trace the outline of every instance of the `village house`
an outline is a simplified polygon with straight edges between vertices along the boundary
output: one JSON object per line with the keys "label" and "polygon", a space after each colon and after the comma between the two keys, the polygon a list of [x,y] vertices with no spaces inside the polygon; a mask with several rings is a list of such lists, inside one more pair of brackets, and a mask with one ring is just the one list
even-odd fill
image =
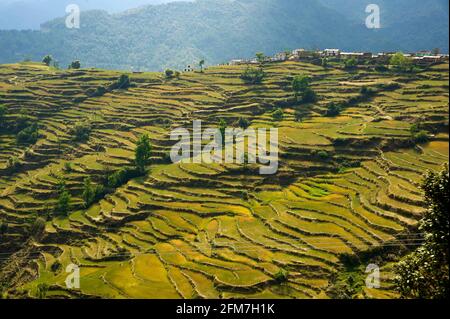
{"label": "village house", "polygon": [[370,52],[341,52],[340,55],[341,59],[355,59],[359,61],[359,62],[372,59],[372,53]]}
{"label": "village house", "polygon": [[326,49],[322,52],[322,56],[327,57],[339,57],[341,53],[342,52],[338,49]]}
{"label": "village house", "polygon": [[288,58],[288,54],[285,52],[279,52],[281,53],[276,53],[272,59],[273,62],[282,62],[287,60]]}

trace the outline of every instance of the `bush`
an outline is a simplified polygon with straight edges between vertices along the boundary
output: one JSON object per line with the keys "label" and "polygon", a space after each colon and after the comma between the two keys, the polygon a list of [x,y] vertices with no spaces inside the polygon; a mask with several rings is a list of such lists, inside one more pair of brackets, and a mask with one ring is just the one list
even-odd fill
{"label": "bush", "polygon": [[45,65],[50,66],[51,63],[53,59],[52,56],[48,55],[46,55],[43,59],[42,61]]}
{"label": "bush", "polygon": [[74,61],[70,64],[69,69],[79,69],[81,68],[81,64],[80,61],[76,60],[77,61]]}
{"label": "bush", "polygon": [[98,86],[93,92],[88,94],[89,96],[94,97],[98,97],[102,96],[107,93],[107,89],[106,88],[102,86]]}
{"label": "bush", "polygon": [[115,172],[108,176],[107,186],[110,188],[116,188],[121,186],[133,178],[141,176],[141,173],[135,168],[131,168],[127,167],[119,170]]}
{"label": "bush", "polygon": [[369,97],[374,95],[375,93],[371,88],[367,88],[368,87],[365,87],[365,86],[360,89],[360,95],[365,97]]}
{"label": "bush", "polygon": [[247,69],[241,74],[240,78],[245,82],[249,84],[257,84],[262,82],[266,75],[262,68],[253,68],[247,67]]}
{"label": "bush", "polygon": [[37,217],[31,226],[30,230],[30,234],[34,239],[39,240],[42,235],[45,229],[45,226],[46,222],[43,218],[39,217]]}
{"label": "bush", "polygon": [[415,144],[423,144],[428,142],[429,140],[429,136],[426,130],[421,130],[417,132],[412,134],[412,139]]}
{"label": "bush", "polygon": [[347,59],[344,61],[344,65],[345,69],[351,69],[356,67],[358,63],[358,61],[354,58],[349,58],[351,59]]}
{"label": "bush", "polygon": [[69,211],[69,206],[71,199],[71,197],[69,193],[65,190],[65,186],[63,186],[58,199],[55,210],[55,213],[60,216],[67,216]]}
{"label": "bush", "polygon": [[281,121],[283,119],[284,115],[283,110],[279,108],[275,110],[272,114],[272,116],[275,121]]}
{"label": "bush", "polygon": [[91,132],[91,127],[90,123],[86,122],[81,122],[83,123],[76,123],[74,127],[71,131],[72,137],[74,141],[80,142],[84,142],[88,140]]}
{"label": "bush", "polygon": [[250,121],[248,119],[240,117],[238,123],[239,127],[245,130],[250,126]]}
{"label": "bush", "polygon": [[172,78],[174,75],[174,71],[170,69],[166,69],[165,72],[166,79],[167,78]]}
{"label": "bush", "polygon": [[18,133],[16,137],[17,143],[22,144],[34,144],[37,140],[39,135],[38,132],[38,127],[37,123],[33,123],[28,127],[22,130]]}
{"label": "bush", "polygon": [[280,269],[274,276],[275,280],[279,283],[282,283],[287,281],[288,279],[288,272],[286,270],[282,269]]}
{"label": "bush", "polygon": [[328,117],[333,117],[339,115],[342,109],[343,108],[339,105],[333,102],[332,102],[328,105],[326,113],[327,118]]}
{"label": "bush", "polygon": [[330,157],[329,153],[327,151],[321,150],[316,153],[316,155],[319,159],[324,160],[329,159]]}
{"label": "bush", "polygon": [[131,82],[129,76],[125,74],[122,74],[116,81],[111,84],[109,88],[112,90],[117,89],[126,89],[131,86]]}
{"label": "bush", "polygon": [[50,267],[52,272],[56,273],[57,271],[58,273],[60,269],[61,271],[62,265],[59,261],[56,261],[52,263],[51,267]]}
{"label": "bush", "polygon": [[317,96],[315,92],[310,88],[308,88],[301,94],[302,98],[302,103],[313,103],[317,101]]}
{"label": "bush", "polygon": [[8,224],[2,221],[0,221],[0,235],[2,235],[6,233],[8,229]]}

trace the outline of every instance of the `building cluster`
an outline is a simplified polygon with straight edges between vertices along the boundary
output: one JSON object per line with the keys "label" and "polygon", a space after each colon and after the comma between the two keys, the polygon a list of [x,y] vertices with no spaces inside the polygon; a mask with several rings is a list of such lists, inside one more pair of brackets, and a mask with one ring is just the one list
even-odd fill
{"label": "building cluster", "polygon": [[[351,59],[355,59],[360,64],[368,62],[375,64],[387,64],[391,57],[397,52],[389,52],[377,53],[375,54],[371,52],[345,52],[338,49],[312,50],[300,49],[294,49],[296,50],[277,53],[271,57],[265,57],[265,62],[300,61],[320,61],[325,58],[330,61],[335,61]],[[449,54],[442,54],[430,51],[419,51],[419,52],[404,54],[404,56],[410,58],[414,65],[423,66],[427,66],[443,62],[448,62],[449,58]],[[255,58],[251,59],[237,59],[229,61],[229,65],[252,64],[257,64],[260,62]]]}

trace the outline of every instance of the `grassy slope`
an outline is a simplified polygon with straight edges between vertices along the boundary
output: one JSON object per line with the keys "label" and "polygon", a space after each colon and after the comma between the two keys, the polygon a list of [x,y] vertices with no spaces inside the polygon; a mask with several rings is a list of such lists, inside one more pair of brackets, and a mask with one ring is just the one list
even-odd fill
{"label": "grassy slope", "polygon": [[[65,266],[71,262],[81,265],[81,290],[82,294],[116,298],[269,297],[289,297],[306,298],[323,297],[333,275],[341,266],[338,254],[358,252],[396,239],[396,235],[414,225],[423,211],[423,204],[418,186],[425,169],[437,169],[448,160],[448,135],[439,132],[429,144],[414,150],[399,148],[409,136],[410,123],[420,117],[429,128],[448,123],[448,64],[412,77],[361,71],[351,73],[300,63],[290,62],[265,66],[268,77],[260,86],[245,86],[239,78],[243,66],[209,68],[204,74],[196,73],[183,74],[180,79],[167,80],[157,73],[137,73],[130,76],[137,86],[126,91],[116,91],[97,98],[86,98],[85,90],[114,80],[121,73],[101,70],[58,71],[30,63],[0,66],[0,101],[9,108],[8,118],[13,119],[23,110],[39,119],[41,139],[31,148],[17,147],[12,135],[0,135],[0,218],[11,226],[2,240],[3,277],[30,295],[35,295],[37,283],[45,282],[53,285],[49,294],[53,296],[78,296],[64,289]],[[265,178],[256,174],[256,167],[243,172],[236,165],[164,164],[158,161],[170,150],[168,132],[178,126],[189,127],[194,119],[202,119],[206,126],[214,125],[223,117],[232,126],[240,116],[247,117],[254,127],[278,126],[281,146],[280,170],[276,176]],[[98,181],[109,171],[132,162],[134,142],[141,133],[148,133],[154,146],[154,164],[148,177],[133,180],[88,209],[81,209],[80,190],[85,177],[89,175]],[[310,74],[320,99],[317,104],[301,106],[306,116],[302,123],[294,121],[294,109],[286,107],[284,121],[274,122],[270,113],[274,106],[293,96],[288,84],[292,75]],[[36,217],[45,215],[55,204],[57,178],[63,175],[73,196],[70,218],[54,218],[47,222],[45,235],[41,242],[27,242],[26,228]],[[394,91],[381,91],[372,99],[347,109],[337,118],[325,118],[323,114],[329,101],[342,101],[357,95],[362,84],[370,87],[396,81],[402,86]],[[80,145],[72,143],[69,131],[74,124],[86,118],[90,119],[94,129],[88,142]],[[18,173],[10,174],[5,167],[9,156],[19,156],[22,165]],[[391,297],[389,277],[383,284],[384,290],[366,292],[367,296]],[[281,268],[289,271],[288,282],[280,285],[273,278]],[[325,149],[332,157],[321,161],[311,153]],[[343,160],[362,164],[354,169],[339,169]],[[62,263],[63,270],[54,274],[50,267],[56,259]],[[22,250],[7,260],[6,247],[18,249]],[[337,138],[347,140],[349,144],[341,147],[334,145]],[[72,172],[63,170],[65,162],[72,162]],[[20,271],[13,267],[13,261],[21,264]]]}

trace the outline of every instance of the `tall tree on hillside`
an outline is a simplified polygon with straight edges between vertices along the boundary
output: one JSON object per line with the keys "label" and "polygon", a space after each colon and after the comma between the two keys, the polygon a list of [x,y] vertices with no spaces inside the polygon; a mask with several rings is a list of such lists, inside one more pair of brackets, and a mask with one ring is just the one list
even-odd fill
{"label": "tall tree on hillside", "polygon": [[201,71],[202,72],[203,72],[203,68],[205,63],[205,60],[203,59],[201,60],[200,60],[199,64]]}
{"label": "tall tree on hillside", "polygon": [[45,65],[50,66],[50,65],[53,60],[52,56],[48,55],[46,55],[43,59],[42,61]]}
{"label": "tall tree on hillside", "polygon": [[138,140],[136,144],[135,155],[135,164],[141,174],[145,172],[145,167],[148,163],[151,155],[151,146],[149,138],[147,134],[143,134]]}
{"label": "tall tree on hillside", "polygon": [[257,52],[259,53],[255,53],[257,54],[255,55],[258,62],[261,63],[261,64],[265,62],[266,58],[265,54],[261,52]]}
{"label": "tall tree on hillside", "polygon": [[428,172],[424,180],[422,187],[425,193],[425,200],[428,208],[423,218],[420,222],[419,230],[424,233],[425,242],[421,247],[401,261],[396,268],[397,277],[396,282],[398,289],[403,297],[409,298],[446,299],[449,297],[449,222],[449,174],[448,165],[445,165],[444,169],[439,173]]}

